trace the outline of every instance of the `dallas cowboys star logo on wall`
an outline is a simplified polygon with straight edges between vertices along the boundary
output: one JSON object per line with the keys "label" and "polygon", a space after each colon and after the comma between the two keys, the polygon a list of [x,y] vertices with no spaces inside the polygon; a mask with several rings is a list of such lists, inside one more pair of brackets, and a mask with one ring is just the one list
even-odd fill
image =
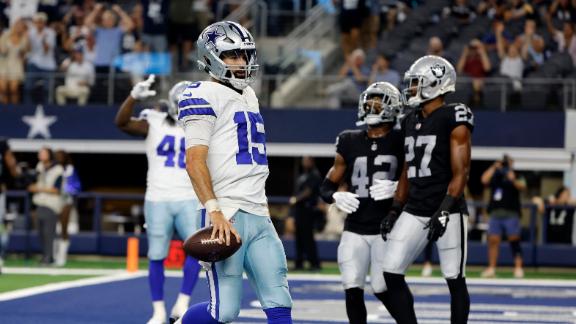
{"label": "dallas cowboys star logo on wall", "polygon": [[49,116],[45,115],[42,105],[38,105],[33,116],[23,116],[21,120],[29,126],[29,130],[26,138],[33,138],[39,135],[44,138],[51,138],[51,135],[49,127],[57,121],[57,116]]}

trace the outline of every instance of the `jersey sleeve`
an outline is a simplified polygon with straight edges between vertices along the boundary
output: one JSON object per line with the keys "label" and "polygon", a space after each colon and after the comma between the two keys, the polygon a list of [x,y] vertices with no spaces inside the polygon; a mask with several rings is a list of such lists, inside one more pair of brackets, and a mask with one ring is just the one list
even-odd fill
{"label": "jersey sleeve", "polygon": [[194,120],[207,120],[216,121],[218,105],[216,95],[209,83],[211,82],[194,82],[184,89],[184,90],[178,97],[178,109],[179,113],[178,116],[179,122],[185,125],[187,121]]}
{"label": "jersey sleeve", "polygon": [[340,154],[342,156],[346,156],[347,148],[348,140],[347,142],[348,135],[346,132],[342,132],[337,136],[335,146],[336,144],[336,153]]}
{"label": "jersey sleeve", "polygon": [[458,104],[451,106],[451,109],[448,109],[450,115],[449,119],[451,123],[451,130],[461,125],[465,125],[472,132],[474,128],[474,116],[472,111],[469,107],[464,104]]}
{"label": "jersey sleeve", "polygon": [[166,116],[165,113],[160,112],[153,109],[145,109],[141,111],[139,115],[139,119],[147,121],[149,125],[155,126],[156,125],[162,122]]}

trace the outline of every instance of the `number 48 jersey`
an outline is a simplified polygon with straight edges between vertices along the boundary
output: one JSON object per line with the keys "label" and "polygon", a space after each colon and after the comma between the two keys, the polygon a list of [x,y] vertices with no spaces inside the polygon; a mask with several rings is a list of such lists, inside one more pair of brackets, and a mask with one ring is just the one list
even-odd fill
{"label": "number 48 jersey", "polygon": [[376,179],[397,181],[402,170],[404,158],[402,133],[396,130],[391,130],[386,136],[378,138],[368,138],[366,130],[350,130],[343,132],[338,136],[336,146],[337,153],[341,155],[346,163],[346,169],[344,179],[349,191],[359,196],[360,205],[357,211],[347,216],[344,230],[363,235],[372,235],[379,234],[379,228],[381,220],[386,214],[392,203],[392,199],[380,201],[374,201],[369,194],[369,187],[375,184]]}
{"label": "number 48 jersey", "polygon": [[[448,186],[452,178],[450,139],[452,131],[460,125],[464,125],[472,131],[474,126],[473,115],[469,107],[462,104],[450,104],[440,107],[424,119],[420,111],[416,110],[406,115],[401,125],[405,136],[405,159],[408,167],[407,174],[409,185],[409,194],[405,210],[413,215],[430,217],[437,211],[447,192]],[[466,208],[464,197],[460,197],[460,201],[451,212],[465,212]]]}
{"label": "number 48 jersey", "polygon": [[194,128],[188,129],[188,121],[201,120],[209,121],[211,128],[209,143],[203,143],[209,147],[207,159],[207,164],[212,181],[213,189],[226,217],[231,217],[235,210],[241,209],[256,215],[269,216],[265,187],[265,183],[269,173],[265,145],[266,139],[263,119],[259,111],[259,105],[257,97],[251,87],[247,87],[240,93],[220,83],[209,81],[195,82],[188,86],[179,97],[179,121],[183,124],[187,134],[194,133]]}
{"label": "number 48 jersey", "polygon": [[145,144],[148,163],[147,184],[145,199],[151,201],[178,201],[192,199],[197,199],[190,180],[185,168],[185,157],[184,134],[183,130],[174,123],[170,123],[167,118],[167,113],[157,111],[150,109],[146,109],[141,112],[140,117],[148,122],[148,133]]}

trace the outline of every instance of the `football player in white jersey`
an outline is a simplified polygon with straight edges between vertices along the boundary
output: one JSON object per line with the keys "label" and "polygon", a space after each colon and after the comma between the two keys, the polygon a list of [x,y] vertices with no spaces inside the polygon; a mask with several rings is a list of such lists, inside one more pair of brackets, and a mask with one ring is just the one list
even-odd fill
{"label": "football player in white jersey", "polygon": [[[150,97],[157,93],[149,88],[155,80],[153,75],[146,80],[136,84],[118,111],[115,121],[118,128],[131,135],[145,137],[148,164],[147,185],[145,197],[145,218],[147,227],[149,268],[149,283],[153,306],[153,315],[147,324],[167,323],[163,292],[164,278],[164,268],[163,264],[168,252],[173,233],[175,228],[183,241],[200,228],[200,215],[198,209],[198,201],[186,172],[184,131],[177,124],[177,96],[188,84],[184,81],[177,84],[169,92],[168,112],[162,112],[152,109],[146,109],[142,111],[139,118],[132,117],[134,107],[137,101]],[[180,292],[170,315],[172,320],[180,318],[189,306],[190,295],[198,277],[200,266],[198,261],[188,256],[183,267],[184,276]]]}
{"label": "football player in white jersey", "polygon": [[269,173],[266,152],[264,123],[259,111],[259,103],[250,85],[258,69],[255,44],[251,34],[242,26],[230,20],[211,24],[200,34],[197,44],[199,67],[210,75],[211,80],[192,83],[181,93],[179,103],[179,120],[185,129],[187,170],[199,199],[204,207],[203,214],[205,220],[213,225],[213,237],[217,237],[225,244],[229,244],[230,240],[242,240],[242,247],[228,259],[206,265],[211,297],[210,302],[193,305],[182,318],[182,323],[189,324],[226,323],[234,321],[240,312],[242,289],[242,273],[246,272],[270,323],[279,324],[292,323],[291,316],[292,303],[287,284],[287,265],[283,246],[270,220],[265,189],[265,182]]}

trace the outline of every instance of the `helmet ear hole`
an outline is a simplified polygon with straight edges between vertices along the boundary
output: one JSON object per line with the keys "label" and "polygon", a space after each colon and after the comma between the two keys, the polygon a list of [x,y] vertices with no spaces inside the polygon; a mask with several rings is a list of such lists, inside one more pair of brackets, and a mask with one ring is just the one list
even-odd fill
{"label": "helmet ear hole", "polygon": [[430,85],[432,87],[436,87],[438,83],[438,81],[437,80],[433,81]]}

